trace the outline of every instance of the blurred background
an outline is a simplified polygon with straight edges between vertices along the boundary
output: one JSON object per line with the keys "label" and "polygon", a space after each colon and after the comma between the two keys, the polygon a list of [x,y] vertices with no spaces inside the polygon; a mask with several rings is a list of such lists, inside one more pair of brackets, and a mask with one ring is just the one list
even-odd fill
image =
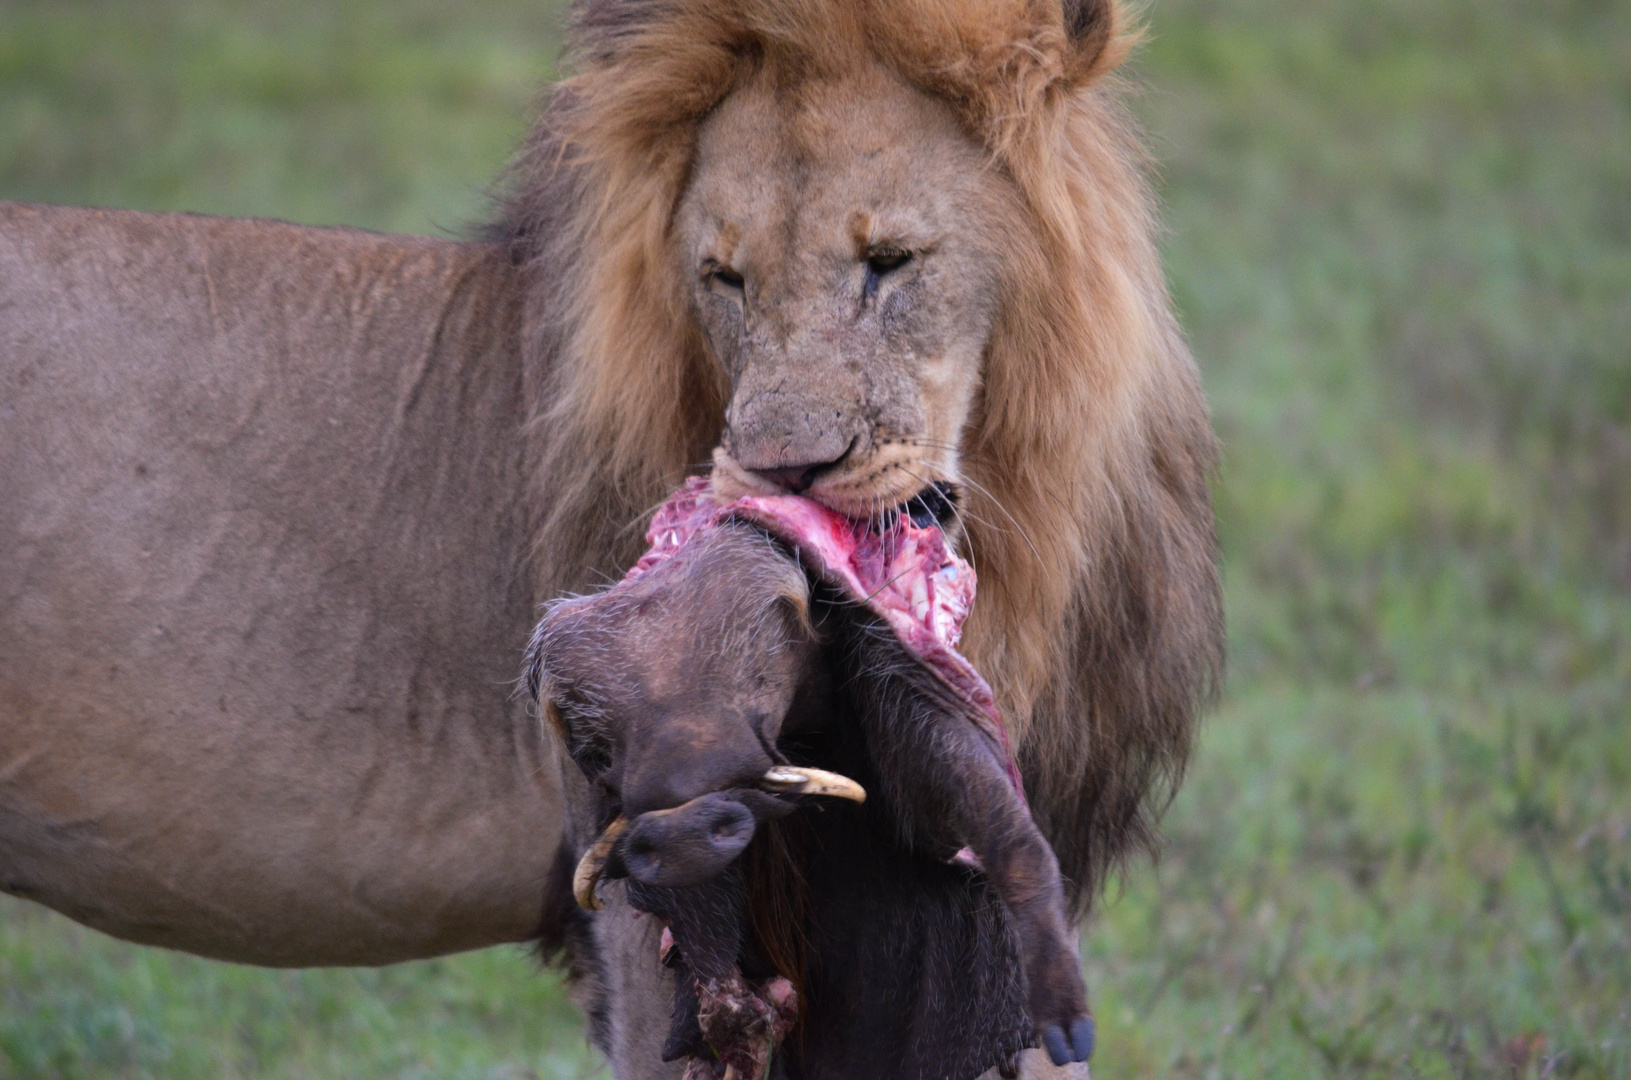
{"label": "blurred background", "polygon": [[[1631,1077],[1631,3],[1626,0],[1152,0],[1134,104],[1160,161],[1168,273],[1213,403],[1225,454],[1217,488],[1230,622],[1231,678],[1168,820],[1169,848],[1158,867],[1139,861],[1113,886],[1083,943],[1103,1039],[1094,1072],[1112,1077]],[[451,236],[484,218],[489,184],[518,140],[560,48],[556,4],[523,0],[0,0],[0,198],[251,215]],[[558,980],[517,947],[376,971],[267,972],[124,946],[20,901],[0,898],[0,1077],[554,1078],[600,1076]]]}

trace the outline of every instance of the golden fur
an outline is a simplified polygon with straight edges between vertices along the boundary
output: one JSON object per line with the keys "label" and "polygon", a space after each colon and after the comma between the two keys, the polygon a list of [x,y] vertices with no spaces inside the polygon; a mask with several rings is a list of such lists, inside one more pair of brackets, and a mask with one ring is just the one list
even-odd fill
{"label": "golden fur", "polygon": [[730,386],[704,348],[672,222],[690,175],[698,125],[753,72],[773,59],[784,80],[839,79],[862,64],[880,64],[953,109],[964,130],[1019,192],[1026,226],[1008,238],[1005,286],[972,416],[961,441],[968,534],[982,589],[964,647],[993,683],[1017,741],[1035,812],[1084,903],[1112,861],[1153,838],[1153,818],[1184,767],[1195,719],[1220,670],[1222,620],[1207,479],[1215,449],[1195,369],[1172,315],[1158,259],[1142,153],[1108,76],[1134,41],[1119,4],[1102,0],[911,0],[597,0],[578,6],[572,76],[559,85],[515,170],[505,229],[528,277],[526,393],[530,403],[533,536],[539,587],[547,596],[620,571],[638,552],[643,515],[689,472],[703,468],[721,429]]}

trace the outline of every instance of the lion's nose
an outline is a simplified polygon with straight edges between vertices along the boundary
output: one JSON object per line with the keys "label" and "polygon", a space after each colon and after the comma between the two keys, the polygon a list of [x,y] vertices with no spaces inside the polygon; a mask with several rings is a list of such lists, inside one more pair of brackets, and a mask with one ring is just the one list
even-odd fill
{"label": "lion's nose", "polygon": [[837,462],[824,462],[815,464],[804,464],[771,469],[761,469],[753,470],[756,474],[782,487],[792,494],[800,494],[809,489],[821,472],[833,466]]}
{"label": "lion's nose", "polygon": [[770,467],[749,467],[753,473],[778,485],[793,494],[801,494],[810,488],[821,475],[843,463],[853,452],[858,438],[846,445],[842,453],[831,459],[792,464],[783,464]]}

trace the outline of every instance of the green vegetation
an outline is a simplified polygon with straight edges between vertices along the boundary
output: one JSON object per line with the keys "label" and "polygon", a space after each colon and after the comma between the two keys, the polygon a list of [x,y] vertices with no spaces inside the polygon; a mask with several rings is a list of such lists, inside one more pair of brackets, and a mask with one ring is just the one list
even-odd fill
{"label": "green vegetation", "polygon": [[484,218],[487,186],[519,140],[560,48],[559,4],[534,0],[482,0],[455,6],[426,0],[0,0],[0,195],[11,199],[283,218],[308,223],[343,223],[390,231],[448,232]]}
{"label": "green vegetation", "polygon": [[[1231,682],[1168,821],[1171,843],[1159,868],[1136,863],[1109,896],[1085,944],[1103,1034],[1100,1077],[1631,1077],[1631,3],[1620,0],[1154,0],[1135,108],[1152,132],[1169,210],[1169,276],[1204,370],[1226,452],[1218,491],[1231,628]],[[455,230],[482,216],[484,186],[515,141],[558,46],[551,4],[493,0],[447,5],[422,0],[0,1],[0,196],[285,217],[415,231]],[[558,983],[514,949],[371,972],[261,972],[128,947],[11,900],[0,905],[0,1077],[573,1077],[594,1070]]]}
{"label": "green vegetation", "polygon": [[381,969],[268,971],[120,944],[23,901],[7,900],[0,912],[0,1077],[33,1080],[128,1077],[185,1080],[245,1077],[314,1080],[390,1077],[406,1080],[574,1080],[601,1075],[557,974],[544,972],[521,946]]}
{"label": "green vegetation", "polygon": [[1631,5],[1450,0],[1364,3],[1157,2],[1139,111],[1157,137],[1170,209],[1169,274],[1207,379],[1225,449],[1220,506],[1232,657],[1230,688],[1168,822],[1172,844],[1158,873],[1136,868],[1090,937],[1090,965],[1107,1035],[1103,1075],[1240,1076],[1631,1077]]}

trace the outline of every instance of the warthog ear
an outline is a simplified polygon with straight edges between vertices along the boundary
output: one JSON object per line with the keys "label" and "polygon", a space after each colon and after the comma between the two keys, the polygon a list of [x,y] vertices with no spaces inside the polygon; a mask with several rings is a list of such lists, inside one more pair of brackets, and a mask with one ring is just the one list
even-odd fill
{"label": "warthog ear", "polygon": [[533,633],[524,654],[523,684],[529,697],[538,704],[543,718],[562,739],[570,745],[568,730],[548,686],[548,678],[543,661],[544,625],[541,621]]}
{"label": "warthog ear", "polygon": [[535,702],[543,703],[540,700],[544,680],[543,659],[544,623],[540,622],[534,629],[524,652],[523,663],[523,683],[530,698]]}

